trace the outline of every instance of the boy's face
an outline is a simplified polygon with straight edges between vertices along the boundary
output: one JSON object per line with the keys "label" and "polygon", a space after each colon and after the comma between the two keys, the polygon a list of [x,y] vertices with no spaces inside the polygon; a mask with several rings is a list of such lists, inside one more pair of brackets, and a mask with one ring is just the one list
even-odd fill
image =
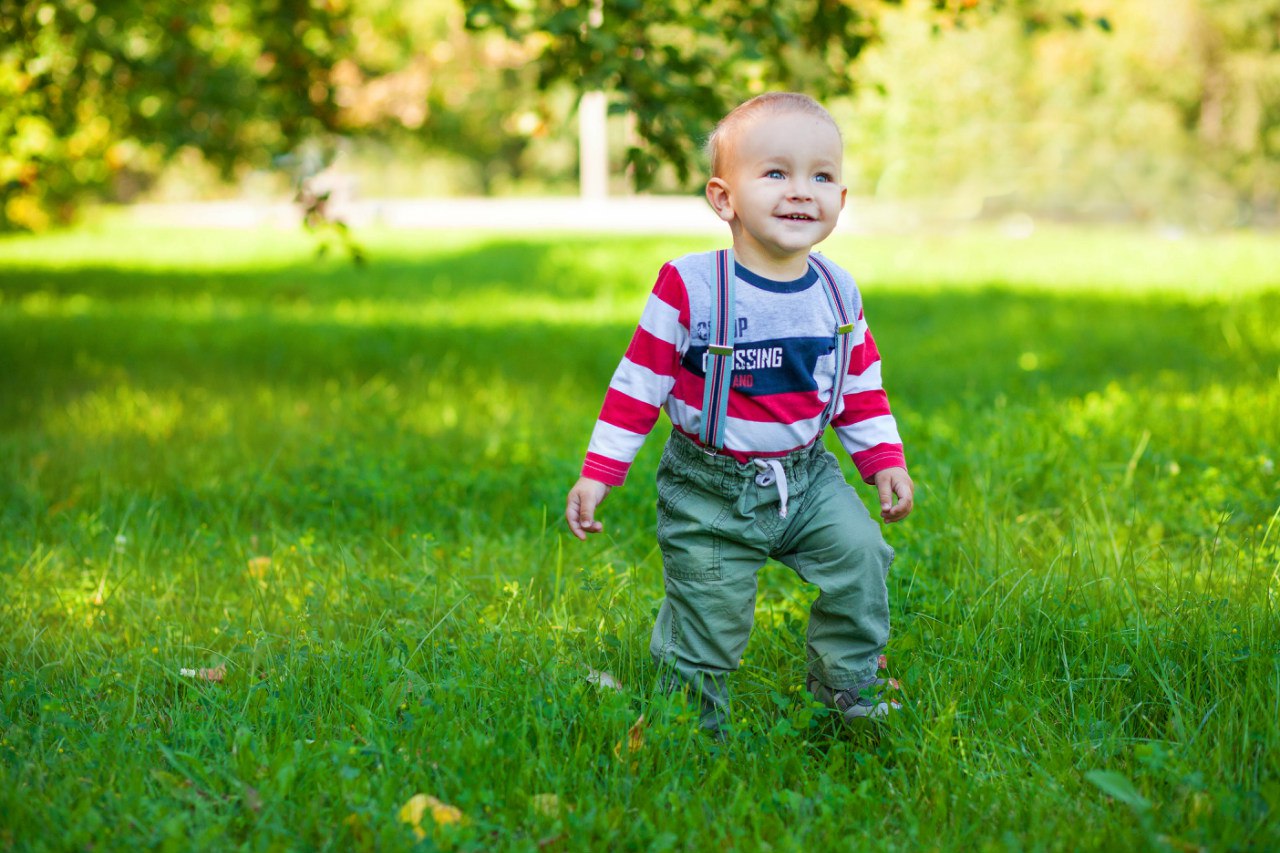
{"label": "boy's face", "polygon": [[710,179],[706,196],[719,215],[733,230],[735,252],[746,266],[763,274],[783,272],[803,274],[811,248],[832,233],[845,199],[846,187],[841,184],[842,143],[837,129],[824,118],[797,110],[763,115],[738,130],[731,139],[722,176]]}

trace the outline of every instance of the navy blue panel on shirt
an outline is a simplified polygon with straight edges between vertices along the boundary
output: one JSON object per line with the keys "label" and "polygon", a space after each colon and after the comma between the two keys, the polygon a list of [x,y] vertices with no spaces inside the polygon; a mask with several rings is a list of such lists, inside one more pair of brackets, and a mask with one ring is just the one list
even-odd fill
{"label": "navy blue panel on shirt", "polygon": [[[748,396],[814,391],[818,388],[814,376],[818,358],[833,352],[836,342],[834,337],[804,337],[754,341],[735,345],[732,387],[735,392]],[[682,359],[683,366],[696,376],[705,377],[705,356],[708,350],[705,345],[691,345]]]}
{"label": "navy blue panel on shirt", "polygon": [[737,278],[741,281],[767,291],[777,293],[796,293],[804,290],[817,281],[817,272],[811,265],[800,278],[785,282],[772,280],[755,273],[739,264],[736,268]]}

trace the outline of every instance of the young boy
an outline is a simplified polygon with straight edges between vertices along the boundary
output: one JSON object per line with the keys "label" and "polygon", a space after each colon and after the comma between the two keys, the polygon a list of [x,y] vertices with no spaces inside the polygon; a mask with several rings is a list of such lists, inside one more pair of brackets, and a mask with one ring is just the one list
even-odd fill
{"label": "young boy", "polygon": [[885,522],[901,521],[912,509],[913,485],[905,467],[902,445],[881,384],[879,356],[861,311],[861,297],[850,275],[810,250],[832,232],[847,195],[841,182],[843,142],[834,120],[814,99],[794,93],[768,93],[741,104],[721,121],[710,138],[712,176],[706,186],[707,200],[732,232],[732,251],[684,256],[663,266],[624,359],[613,376],[578,480],[567,497],[566,520],[579,540],[603,529],[595,511],[612,487],[619,485],[663,407],[674,425],[658,469],[658,539],[663,558],[665,594],[649,647],[668,691],[687,684],[700,699],[703,726],[716,731],[728,718],[727,674],[737,669],[753,623],[757,570],[772,556],[820,589],[809,615],[807,689],[847,719],[882,715],[892,707],[876,669],[889,632],[886,576],[894,554],[820,439],[829,422],[866,482],[876,485]]}

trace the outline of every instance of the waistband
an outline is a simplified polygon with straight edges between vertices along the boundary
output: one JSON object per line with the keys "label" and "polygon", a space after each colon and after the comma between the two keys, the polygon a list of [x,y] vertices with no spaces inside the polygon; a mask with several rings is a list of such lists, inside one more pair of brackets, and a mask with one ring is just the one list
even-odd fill
{"label": "waistband", "polygon": [[698,443],[674,427],[667,443],[667,450],[684,463],[711,472],[745,478],[755,478],[760,470],[754,462],[754,458],[770,459],[779,462],[788,478],[792,477],[801,469],[807,468],[812,461],[827,451],[819,437],[808,445],[781,456],[753,457],[741,463],[729,455],[721,452],[710,454]]}

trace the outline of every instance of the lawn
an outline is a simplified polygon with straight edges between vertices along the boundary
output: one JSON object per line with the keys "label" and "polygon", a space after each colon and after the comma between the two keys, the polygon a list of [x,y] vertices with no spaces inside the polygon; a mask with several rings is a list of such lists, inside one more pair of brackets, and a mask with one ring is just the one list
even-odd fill
{"label": "lawn", "polygon": [[887,653],[908,701],[892,722],[845,730],[803,693],[804,628],[813,591],[776,563],[762,569],[755,631],[736,681],[734,730],[722,745],[698,735],[690,709],[654,695],[646,641],[662,590],[652,482],[666,419],[602,511],[606,533],[580,545],[559,519],[605,388],[661,262],[712,245],[699,239],[366,233],[369,267],[316,259],[303,233],[146,231],[110,224],[49,236],[0,239],[0,849],[455,849],[460,850],[1275,849],[1280,842],[1280,242],[1273,233],[1163,238],[1135,230],[1047,230],[1021,241],[990,232],[895,238],[837,237],[824,249],[859,277],[918,490],[916,513],[886,534],[899,553],[889,585],[895,631]]}

